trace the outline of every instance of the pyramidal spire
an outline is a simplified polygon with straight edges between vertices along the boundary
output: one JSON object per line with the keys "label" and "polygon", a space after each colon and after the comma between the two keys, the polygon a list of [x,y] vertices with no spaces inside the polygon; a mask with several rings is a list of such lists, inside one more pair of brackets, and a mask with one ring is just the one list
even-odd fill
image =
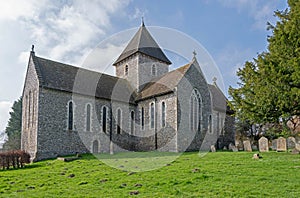
{"label": "pyramidal spire", "polygon": [[141,53],[157,59],[168,64],[169,66],[172,62],[168,59],[159,46],[149,32],[146,27],[145,28],[143,17],[142,19],[142,24],[136,33],[118,58],[112,65],[116,65],[123,60],[136,53],[139,52]]}

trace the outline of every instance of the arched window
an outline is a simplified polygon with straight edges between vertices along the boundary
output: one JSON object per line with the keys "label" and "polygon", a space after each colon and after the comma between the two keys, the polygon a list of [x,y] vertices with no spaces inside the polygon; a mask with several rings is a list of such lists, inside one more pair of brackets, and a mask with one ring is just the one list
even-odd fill
{"label": "arched window", "polygon": [[93,142],[92,148],[93,146],[92,150],[92,153],[98,153],[99,151],[99,142],[96,140],[94,141]]}
{"label": "arched window", "polygon": [[128,65],[126,65],[125,68],[125,76],[129,75],[128,74]]}
{"label": "arched window", "polygon": [[134,122],[134,111],[131,111],[131,116],[130,114],[131,120],[130,118],[131,121],[130,122],[131,130],[131,134],[134,134],[134,126],[135,128],[134,124],[135,120]]}
{"label": "arched window", "polygon": [[144,126],[145,122],[143,121],[145,121],[144,114],[144,109],[142,106],[141,113],[141,124],[142,130],[144,130]]}
{"label": "arched window", "polygon": [[150,128],[153,129],[155,125],[155,109],[153,101],[150,105]]}
{"label": "arched window", "polygon": [[194,113],[194,107],[193,109],[194,105],[193,103],[194,103],[193,95],[191,98],[190,105],[190,124],[191,130],[193,130],[194,122],[194,115],[193,117]]}
{"label": "arched window", "polygon": [[162,110],[161,115],[161,121],[162,127],[165,127],[166,125],[166,106],[165,102],[162,102],[161,112]]}
{"label": "arched window", "polygon": [[32,100],[31,102],[32,98],[32,93],[33,92],[29,91],[29,97],[28,112],[28,121],[27,125],[28,123],[28,128],[30,128],[31,116],[31,112]]}
{"label": "arched window", "polygon": [[190,104],[190,127],[192,131],[199,131],[201,126],[202,114],[202,102],[200,94],[197,90],[193,90],[192,95],[191,93]]}
{"label": "arched window", "polygon": [[34,125],[35,111],[35,103],[36,105],[35,98],[35,91],[33,91],[32,94],[32,109],[31,124],[32,128]]}
{"label": "arched window", "polygon": [[86,106],[86,131],[90,131],[91,129],[91,106],[92,105],[88,104]]}
{"label": "arched window", "polygon": [[102,130],[105,134],[107,131],[107,107],[103,106],[102,111]]}
{"label": "arched window", "polygon": [[212,117],[213,116],[209,115],[208,125],[208,129],[209,133],[213,134],[211,133],[213,133],[212,126]]}
{"label": "arched window", "polygon": [[28,110],[29,106],[28,101],[28,97],[26,94],[25,99],[25,106],[26,104],[25,109],[25,113],[26,117],[24,125],[26,129],[27,127],[28,129]]}
{"label": "arched window", "polygon": [[117,112],[117,134],[120,134],[121,132],[122,126],[121,128],[122,120],[121,122],[122,118],[122,114],[121,109],[118,109]]}
{"label": "arched window", "polygon": [[217,124],[217,133],[220,133],[220,114],[218,111],[217,116],[217,122],[216,120]]}
{"label": "arched window", "polygon": [[154,64],[153,63],[151,71],[152,75],[152,76],[156,76],[156,65]]}
{"label": "arched window", "polygon": [[73,124],[74,114],[74,105],[72,101],[71,100],[68,104],[68,130],[73,130],[73,126],[74,122]]}

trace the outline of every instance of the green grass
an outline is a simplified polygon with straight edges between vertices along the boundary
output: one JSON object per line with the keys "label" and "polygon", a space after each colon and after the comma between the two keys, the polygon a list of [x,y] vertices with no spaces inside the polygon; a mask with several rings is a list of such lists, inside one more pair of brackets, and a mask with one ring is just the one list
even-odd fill
{"label": "green grass", "polygon": [[[262,154],[263,158],[259,160],[252,159],[253,153],[241,152],[236,153],[226,152],[209,153],[203,156],[195,153],[185,153],[174,161],[170,162],[176,156],[172,153],[119,153],[114,155],[104,154],[97,155],[100,160],[91,155],[84,155],[81,159],[70,162],[64,162],[57,160],[48,160],[28,165],[23,169],[0,171],[0,197],[133,197],[230,197],[300,197],[300,155],[293,155],[289,153],[281,153],[271,152]],[[139,191],[139,195],[129,195],[133,191]],[[151,171],[142,171],[154,168],[159,168]],[[135,174],[129,174],[132,170]],[[75,177],[69,177],[72,173]],[[135,186],[139,183],[143,186]],[[117,169],[110,166],[118,167]]]}

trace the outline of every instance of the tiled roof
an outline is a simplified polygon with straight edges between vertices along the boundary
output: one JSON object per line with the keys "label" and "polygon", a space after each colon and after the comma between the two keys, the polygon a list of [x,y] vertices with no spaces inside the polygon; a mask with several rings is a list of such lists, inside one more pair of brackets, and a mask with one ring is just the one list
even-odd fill
{"label": "tiled roof", "polygon": [[119,101],[126,102],[134,103],[135,94],[133,90],[129,84],[126,80],[105,74],[96,72],[61,63],[32,55],[33,61],[35,65],[40,83],[42,87],[63,91],[91,96],[98,98],[117,100]]}
{"label": "tiled roof", "polygon": [[151,82],[147,83],[138,95],[136,99],[137,101],[153,97],[154,96],[162,95],[168,93],[173,92],[174,89],[182,78],[186,72],[190,67],[192,63],[188,64],[168,73],[160,77],[153,79]]}
{"label": "tiled roof", "polygon": [[153,57],[168,64],[171,64],[171,61],[168,59],[159,46],[156,42],[143,24],[139,29],[132,39],[130,41],[127,46],[118,58],[114,63],[113,66],[130,56],[138,52],[142,53],[149,56]]}

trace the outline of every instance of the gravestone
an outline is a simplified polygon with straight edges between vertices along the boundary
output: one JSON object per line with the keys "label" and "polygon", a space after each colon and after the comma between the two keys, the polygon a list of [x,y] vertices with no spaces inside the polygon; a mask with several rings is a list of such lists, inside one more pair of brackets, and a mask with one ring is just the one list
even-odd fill
{"label": "gravestone", "polygon": [[294,149],[295,148],[296,140],[294,137],[288,137],[287,140],[287,148],[290,149]]}
{"label": "gravestone", "polygon": [[252,145],[252,151],[257,151],[258,149],[257,145]]}
{"label": "gravestone", "polygon": [[262,152],[268,152],[269,150],[268,139],[264,137],[261,137],[258,142],[259,144],[259,151]]}
{"label": "gravestone", "polygon": [[272,150],[277,150],[277,139],[273,139],[275,140],[272,140],[272,148],[271,146]]}
{"label": "gravestone", "polygon": [[293,149],[292,150],[292,154],[299,154],[300,152],[300,151],[295,148]]}
{"label": "gravestone", "polygon": [[229,149],[230,150],[234,152],[238,152],[238,148],[232,143],[230,143],[228,147]]}
{"label": "gravestone", "polygon": [[300,151],[300,144],[298,143],[295,144],[295,149],[298,149],[296,150]]}
{"label": "gravestone", "polygon": [[211,145],[211,152],[216,152],[216,149],[214,145]]}
{"label": "gravestone", "polygon": [[231,150],[234,152],[238,152],[238,148],[234,146],[233,146]]}
{"label": "gravestone", "polygon": [[245,151],[252,152],[251,144],[249,140],[245,140],[244,142],[243,140],[244,150]]}
{"label": "gravestone", "polygon": [[275,150],[280,151],[286,151],[287,149],[286,143],[286,139],[282,137],[279,137],[277,140],[277,149]]}
{"label": "gravestone", "polygon": [[234,146],[231,142],[228,147],[230,151],[231,149],[232,151],[232,149]]}

